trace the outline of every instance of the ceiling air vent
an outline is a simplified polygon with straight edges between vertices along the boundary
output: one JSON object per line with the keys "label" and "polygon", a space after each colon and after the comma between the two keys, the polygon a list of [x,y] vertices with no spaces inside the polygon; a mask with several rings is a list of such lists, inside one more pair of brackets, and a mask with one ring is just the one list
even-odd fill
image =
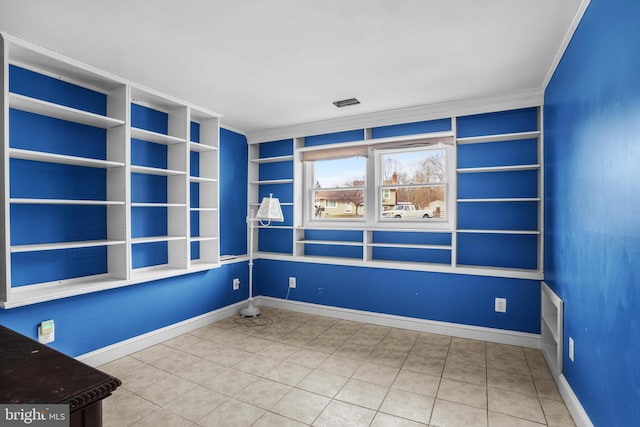
{"label": "ceiling air vent", "polygon": [[333,103],[336,107],[340,108],[348,106],[360,104],[360,100],[359,102],[356,98],[349,98],[351,99],[346,99],[333,102]]}

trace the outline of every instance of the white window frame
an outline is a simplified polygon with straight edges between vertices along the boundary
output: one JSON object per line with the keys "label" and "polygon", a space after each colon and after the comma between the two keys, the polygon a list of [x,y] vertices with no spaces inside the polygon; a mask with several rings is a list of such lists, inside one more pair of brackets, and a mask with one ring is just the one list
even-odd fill
{"label": "white window frame", "polygon": [[[345,228],[415,229],[418,225],[421,229],[450,231],[454,230],[456,182],[455,157],[455,145],[452,131],[441,133],[425,134],[357,141],[299,148],[297,158],[301,160],[302,184],[301,188],[302,214],[302,226],[307,227],[332,229]],[[409,221],[396,221],[382,220],[382,189],[378,181],[378,177],[380,153],[409,149],[422,150],[428,147],[445,148],[446,179],[445,188],[445,205],[446,219],[437,219]],[[364,187],[364,218],[342,219],[330,219],[316,218],[314,214],[314,188],[315,182],[314,178],[313,161],[304,161],[304,155],[310,152],[329,150],[348,152],[349,150],[362,151],[363,147],[367,147],[366,168]]]}

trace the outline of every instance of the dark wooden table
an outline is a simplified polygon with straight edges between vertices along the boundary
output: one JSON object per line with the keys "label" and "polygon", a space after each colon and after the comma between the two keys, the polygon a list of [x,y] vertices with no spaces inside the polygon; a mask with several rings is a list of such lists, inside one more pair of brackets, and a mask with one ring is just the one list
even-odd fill
{"label": "dark wooden table", "polygon": [[120,380],[23,335],[0,325],[0,403],[11,404],[68,404],[71,415],[70,427],[89,426],[93,427],[102,425],[102,399],[106,398],[121,384]]}

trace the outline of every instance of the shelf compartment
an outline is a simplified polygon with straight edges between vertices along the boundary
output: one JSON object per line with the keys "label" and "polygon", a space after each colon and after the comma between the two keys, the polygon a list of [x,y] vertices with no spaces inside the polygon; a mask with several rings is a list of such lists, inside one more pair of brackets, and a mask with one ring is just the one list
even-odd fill
{"label": "shelf compartment", "polygon": [[11,246],[11,253],[31,252],[54,250],[84,248],[115,245],[122,245],[126,243],[125,241],[115,240],[94,240],[90,241],[59,242],[53,243],[35,244],[17,245]]}
{"label": "shelf compartment", "polygon": [[166,145],[170,145],[183,143],[187,140],[180,138],[143,129],[131,127],[131,138],[133,138],[145,141],[150,142]]}
{"label": "shelf compartment", "polygon": [[20,204],[35,205],[39,204],[50,205],[97,205],[102,206],[121,205],[125,205],[125,201],[115,201],[93,200],[60,199],[29,198],[12,198],[8,201],[13,204]]}
{"label": "shelf compartment", "polygon": [[217,147],[212,146],[201,143],[191,142],[189,142],[189,147],[190,151],[199,152],[205,152],[216,151]]}
{"label": "shelf compartment", "polygon": [[540,131],[531,131],[529,132],[522,132],[502,134],[491,135],[471,137],[458,138],[457,141],[458,144],[469,144],[482,143],[499,142],[520,140],[536,138],[540,136]]}
{"label": "shelf compartment", "polygon": [[514,171],[533,170],[540,169],[540,164],[530,164],[528,165],[522,165],[500,166],[483,167],[465,168],[458,168],[457,171],[459,173],[471,173],[494,172],[509,172]]}
{"label": "shelf compartment", "polygon": [[119,126],[124,125],[124,121],[105,116],[76,109],[53,103],[13,93],[9,93],[9,104],[10,108],[63,120],[79,123],[99,128],[108,129]]}
{"label": "shelf compartment", "polygon": [[277,156],[261,158],[256,159],[252,159],[251,162],[259,164],[270,163],[282,162],[291,161],[293,160],[293,155],[285,155],[281,156]]}
{"label": "shelf compartment", "polygon": [[175,176],[186,175],[186,172],[182,171],[150,167],[144,166],[139,166],[131,165],[131,173],[138,173],[150,175],[169,176]]}
{"label": "shelf compartment", "polygon": [[35,151],[11,148],[9,152],[10,157],[16,159],[36,161],[50,163],[89,167],[109,169],[110,168],[123,167],[125,163],[80,157],[57,154]]}

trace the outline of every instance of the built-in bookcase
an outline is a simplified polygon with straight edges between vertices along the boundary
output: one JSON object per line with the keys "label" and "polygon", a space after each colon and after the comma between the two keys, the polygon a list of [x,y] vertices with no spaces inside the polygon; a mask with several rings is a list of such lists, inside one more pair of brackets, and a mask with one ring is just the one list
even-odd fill
{"label": "built-in bookcase", "polygon": [[[5,308],[130,284],[216,266],[218,262],[218,162],[219,115],[134,84],[12,37],[2,35],[1,97],[3,106],[0,124],[2,128],[3,195],[2,216],[3,226],[1,303]],[[190,172],[192,153],[198,154],[194,173]],[[194,256],[190,252],[194,244],[201,245]],[[198,129],[194,137],[189,136],[192,129]]]}
{"label": "built-in bookcase", "polygon": [[[399,265],[420,270],[541,279],[542,266],[543,186],[542,166],[541,113],[538,107],[527,108],[360,129],[274,141],[254,142],[250,145],[250,184],[249,191],[250,208],[257,208],[260,199],[270,193],[284,201],[285,224],[260,230],[256,247],[264,257],[289,257],[307,261],[395,268]],[[452,181],[448,183],[453,200],[449,206],[454,210],[450,227],[425,227],[418,222],[398,227],[390,223],[368,224],[355,222],[332,227],[332,223],[304,225],[303,198],[308,197],[302,184],[303,170],[299,155],[320,145],[337,149],[349,146],[385,144],[444,136],[455,140]]]}

